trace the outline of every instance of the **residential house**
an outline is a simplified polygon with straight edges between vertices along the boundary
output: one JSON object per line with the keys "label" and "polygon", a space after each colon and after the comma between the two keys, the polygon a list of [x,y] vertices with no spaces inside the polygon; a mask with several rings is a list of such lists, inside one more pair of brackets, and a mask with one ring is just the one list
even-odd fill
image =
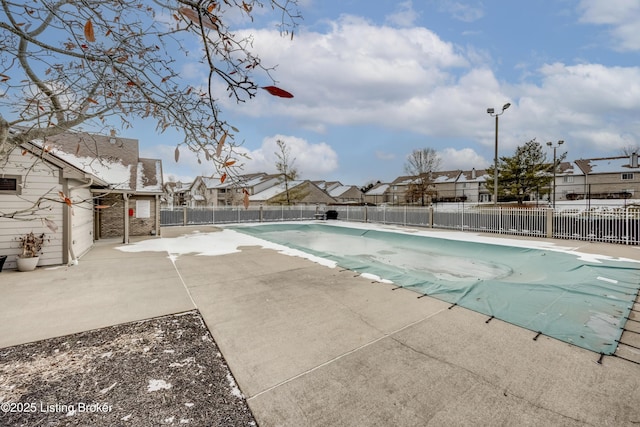
{"label": "residential house", "polygon": [[486,171],[487,170],[477,170],[474,168],[470,169],[472,170],[462,171],[461,170],[455,183],[455,189],[454,193],[457,200],[473,203],[483,203],[490,202],[492,196],[486,188],[486,181],[490,178]]}
{"label": "residential house", "polygon": [[[317,204],[324,205],[333,204],[337,201],[330,196],[315,184],[308,180],[288,181],[289,200],[290,204],[297,205],[313,205]],[[250,205],[258,206],[261,205],[282,205],[287,204],[287,191],[284,181],[264,190],[249,196]]]}
{"label": "residential house", "polygon": [[411,197],[409,193],[410,186],[415,182],[416,176],[400,176],[390,183],[388,191],[389,203],[396,205],[403,205],[412,202]]}
{"label": "residential house", "polygon": [[431,182],[431,187],[435,193],[433,201],[436,202],[453,202],[462,201],[463,193],[461,190],[458,194],[457,187],[458,179],[462,171],[458,170],[453,171],[442,171],[432,172],[429,178],[429,182]]}
{"label": "residential house", "polygon": [[389,191],[391,187],[391,184],[385,183],[377,183],[364,194],[364,202],[368,204],[380,205],[390,203],[391,195]]}
{"label": "residential house", "polygon": [[220,179],[198,176],[191,184],[188,193],[188,198],[186,201],[186,205],[191,208],[201,208],[211,206],[215,206],[216,200],[211,189],[215,184],[220,182]]}
{"label": "residential house", "polygon": [[[556,170],[555,185],[555,193],[556,201],[574,200],[580,198],[579,194],[582,194],[585,188],[585,175],[583,172],[577,165],[570,162],[561,162]],[[551,201],[553,199],[554,185],[553,179],[550,184],[550,188],[546,189],[547,200]]]}
{"label": "residential house", "polygon": [[[5,268],[15,268],[15,257],[21,252],[16,238],[31,231],[37,234],[45,233],[49,240],[45,245],[39,265],[54,265],[71,263],[90,249],[94,241],[100,237],[117,236],[127,241],[129,235],[159,233],[159,216],[156,211],[162,180],[161,160],[138,158],[137,153],[137,141],[133,140],[80,133],[67,132],[61,135],[27,143],[11,152],[0,173],[0,210],[4,216],[0,220],[0,254],[9,255]],[[127,156],[126,165],[116,156],[118,149],[111,149],[110,144],[121,145],[120,149],[135,151],[135,160]]]}
{"label": "residential house", "polygon": [[163,184],[162,206],[171,208],[174,207],[178,207],[187,206],[188,202],[190,199],[190,190],[193,182],[184,183],[180,181],[174,182],[175,181],[170,181]]}
{"label": "residential house", "polygon": [[331,197],[335,199],[337,203],[344,204],[359,204],[363,203],[364,199],[364,195],[362,191],[356,186],[352,185],[341,185],[333,186],[330,190],[326,191]]}
{"label": "residential house", "polygon": [[[42,145],[28,143],[10,153],[0,175],[0,255],[8,255],[4,268],[11,269],[16,268],[15,258],[22,253],[17,238],[31,232],[38,234],[45,233],[48,240],[44,246],[39,262],[39,266],[66,264],[70,263],[88,251],[93,243],[93,202],[89,187],[93,185],[107,185],[104,181],[57,157],[43,152]],[[72,205],[65,203],[66,199],[72,201]]]}
{"label": "residential house", "polygon": [[139,145],[137,139],[92,134],[81,132],[67,132],[45,140],[44,145],[50,148],[49,152],[88,173],[95,175],[108,184],[106,188],[92,186],[91,191],[95,204],[94,229],[94,239],[121,237],[124,243],[129,243],[129,236],[158,235],[160,231],[159,209],[163,190],[162,164],[160,159],[140,158],[139,153]]}
{"label": "residential house", "polygon": [[638,153],[633,153],[628,156],[623,156],[602,158],[584,159],[576,160],[575,163],[584,175],[584,180],[582,188],[576,188],[575,191],[566,193],[566,197],[571,200],[587,199],[615,199],[638,198],[640,195],[640,168],[638,164]]}
{"label": "residential house", "polygon": [[243,204],[245,191],[252,195],[257,194],[267,189],[277,185],[279,181],[278,175],[273,175],[262,173],[256,173],[240,175],[223,183],[218,179],[216,184],[209,188],[216,193],[217,206],[237,206]]}

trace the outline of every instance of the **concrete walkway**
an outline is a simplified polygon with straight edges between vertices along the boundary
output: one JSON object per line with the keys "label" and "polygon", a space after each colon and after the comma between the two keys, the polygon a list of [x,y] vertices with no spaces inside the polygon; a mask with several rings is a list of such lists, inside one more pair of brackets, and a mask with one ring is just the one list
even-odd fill
{"label": "concrete walkway", "polygon": [[[114,249],[117,244],[98,244],[76,267],[41,270],[32,273],[0,272],[0,321],[2,325],[0,347],[192,309],[198,307],[224,355],[260,426],[361,426],[524,425],[636,425],[640,423],[640,365],[609,356],[598,365],[598,355],[544,336],[534,340],[533,332],[478,314],[428,297],[418,299],[416,293],[368,280],[350,273],[256,247],[244,247],[240,253],[211,257],[181,255],[174,264],[161,252],[125,253]],[[638,248],[583,244],[582,250],[640,259]],[[170,244],[169,236],[193,230],[177,229],[163,230],[164,239]]]}

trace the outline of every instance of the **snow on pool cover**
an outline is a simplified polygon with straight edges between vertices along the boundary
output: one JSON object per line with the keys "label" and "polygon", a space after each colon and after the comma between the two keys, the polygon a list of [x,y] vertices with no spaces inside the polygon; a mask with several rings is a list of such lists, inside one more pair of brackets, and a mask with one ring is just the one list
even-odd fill
{"label": "snow on pool cover", "polygon": [[414,291],[479,312],[583,348],[608,355],[614,353],[640,286],[640,273],[639,264],[630,260],[618,260],[560,251],[445,239],[385,231],[316,224],[276,224],[247,227],[229,227],[234,230],[335,261],[339,266],[361,273],[372,274]]}

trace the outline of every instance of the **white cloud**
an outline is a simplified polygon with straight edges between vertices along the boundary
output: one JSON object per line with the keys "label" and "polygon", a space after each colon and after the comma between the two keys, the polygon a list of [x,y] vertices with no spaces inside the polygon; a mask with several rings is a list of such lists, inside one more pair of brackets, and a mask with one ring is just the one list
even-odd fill
{"label": "white cloud", "polygon": [[391,14],[386,17],[386,21],[391,24],[401,27],[408,27],[413,26],[419,15],[413,8],[412,0],[409,0],[398,4],[397,11]]}
{"label": "white cloud", "polygon": [[[640,123],[637,119],[640,108],[640,67],[618,67],[586,62],[574,64],[552,63],[533,70],[520,82],[510,83],[498,78],[491,66],[493,62],[489,54],[473,46],[461,50],[424,27],[396,28],[375,25],[361,17],[343,16],[322,32],[302,29],[293,41],[283,40],[276,31],[255,30],[255,48],[265,64],[279,64],[277,71],[278,85],[294,93],[295,99],[284,100],[261,93],[256,99],[239,107],[231,101],[223,107],[240,115],[286,118],[290,124],[319,133],[336,126],[359,126],[424,135],[442,141],[443,146],[450,145],[446,138],[465,139],[486,157],[492,156],[494,141],[493,119],[486,114],[487,107],[499,109],[506,101],[513,105],[500,119],[500,155],[511,154],[516,147],[536,137],[540,142],[564,139],[571,158],[593,155],[593,151],[608,152],[627,141],[640,140]],[[386,149],[386,153],[372,153],[379,158],[392,153],[393,149]],[[356,134],[354,142],[363,145]],[[616,15],[606,20],[622,19]]]}
{"label": "white cloud", "polygon": [[481,19],[484,15],[484,11],[481,3],[476,5],[455,1],[448,0],[440,2],[440,10],[451,14],[453,18],[465,22],[472,22]]}
{"label": "white cloud", "polygon": [[438,152],[438,154],[442,160],[441,169],[444,170],[469,170],[472,168],[479,169],[483,169],[489,166],[489,162],[484,158],[470,148],[457,149],[453,148],[446,148]]}
{"label": "white cloud", "polygon": [[635,51],[640,50],[640,39],[638,36],[638,30],[640,27],[640,3],[632,0],[610,0],[606,1],[598,0],[581,0],[578,9],[581,14],[580,21],[585,23],[611,26],[610,33],[616,43],[615,50],[626,51]]}
{"label": "white cloud", "polygon": [[[343,15],[338,21],[331,23],[326,33],[301,30],[293,41],[283,40],[276,31],[254,30],[254,46],[265,64],[279,64],[277,72],[279,86],[293,93],[295,97],[288,101],[262,94],[250,102],[239,106],[235,102],[223,100],[225,110],[256,117],[285,115],[292,118],[299,127],[320,132],[330,125],[374,125],[429,134],[457,117],[461,106],[456,106],[457,113],[442,121],[440,112],[453,104],[449,99],[439,103],[439,96],[450,89],[455,90],[461,84],[455,74],[468,69],[470,61],[451,43],[444,42],[433,32],[423,27],[397,28],[375,26],[362,18]],[[496,93],[495,77],[484,69],[480,72],[484,81],[475,82],[476,72],[472,71],[469,77],[463,75],[463,85],[467,82],[475,87],[460,88],[460,93],[478,93],[478,99],[470,104],[493,98]],[[466,99],[462,105],[470,105]],[[451,125],[452,130],[460,127]]]}
{"label": "white cloud", "polygon": [[277,159],[276,153],[280,152],[279,147],[277,145],[277,140],[283,140],[290,151],[290,157],[293,161],[292,166],[298,170],[299,177],[303,179],[325,179],[330,174],[338,168],[338,157],[335,151],[327,144],[323,142],[319,143],[310,143],[304,139],[292,136],[276,135],[264,139],[260,148],[253,150],[247,150],[240,148],[238,151],[246,153],[250,158],[244,161],[244,172],[248,173],[253,172],[258,172],[277,173],[276,166],[275,166]]}

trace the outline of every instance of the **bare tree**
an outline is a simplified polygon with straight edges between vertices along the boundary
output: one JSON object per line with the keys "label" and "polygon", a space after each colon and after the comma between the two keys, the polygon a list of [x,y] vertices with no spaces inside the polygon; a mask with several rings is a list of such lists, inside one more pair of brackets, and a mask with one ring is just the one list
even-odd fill
{"label": "bare tree", "polygon": [[[242,14],[251,20],[257,8],[269,7],[281,18],[281,33],[292,35],[298,19],[297,0],[117,0],[42,0],[36,1],[0,0],[0,160],[5,160],[12,151],[23,143],[59,134],[83,124],[115,132],[132,126],[134,118],[147,118],[154,121],[159,132],[171,127],[183,133],[175,151],[176,161],[182,147],[196,152],[199,160],[212,161],[216,170],[225,169],[237,130],[222,118],[218,100],[225,95],[242,102],[255,96],[261,87],[276,96],[291,97],[289,93],[273,85],[259,86],[253,73],[257,71],[271,79],[272,68],[264,66],[250,50],[252,38],[236,35],[229,26],[230,17]],[[183,54],[185,60],[199,63],[207,77],[207,82],[191,84],[180,75],[182,63],[178,57]],[[221,82],[226,89],[226,94],[215,89]],[[199,49],[191,51],[188,46],[198,41]]]}
{"label": "bare tree", "polygon": [[433,181],[432,174],[440,169],[441,159],[435,149],[431,148],[424,148],[422,149],[416,149],[407,157],[407,161],[405,165],[405,172],[409,175],[415,177],[408,190],[409,195],[414,199],[419,199],[424,207],[426,197],[429,193],[429,189]]}
{"label": "bare tree", "polygon": [[640,144],[629,144],[621,149],[621,155],[626,156],[630,156],[635,153],[640,153]]}
{"label": "bare tree", "polygon": [[274,152],[277,158],[276,164],[276,168],[280,175],[279,180],[284,183],[285,187],[286,203],[290,206],[292,198],[289,187],[290,182],[296,180],[298,177],[298,172],[294,165],[296,159],[291,157],[290,148],[287,146],[285,141],[278,139],[277,141],[278,151]]}

